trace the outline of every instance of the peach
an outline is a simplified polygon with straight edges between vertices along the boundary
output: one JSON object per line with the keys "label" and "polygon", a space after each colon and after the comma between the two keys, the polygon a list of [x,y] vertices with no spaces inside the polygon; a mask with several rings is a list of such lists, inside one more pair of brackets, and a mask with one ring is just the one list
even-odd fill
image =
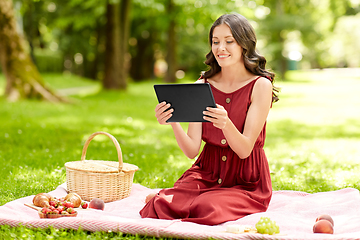
{"label": "peach", "polygon": [[94,198],[90,201],[89,206],[89,208],[100,210],[104,210],[105,206],[105,204],[103,200],[98,198]]}
{"label": "peach", "polygon": [[334,227],[334,222],[331,216],[326,214],[322,214],[324,215],[320,215],[316,220],[316,222],[320,220],[328,220]]}
{"label": "peach", "polygon": [[313,228],[313,232],[316,233],[320,233],[333,234],[333,226],[330,221],[326,220],[319,220],[314,224]]}

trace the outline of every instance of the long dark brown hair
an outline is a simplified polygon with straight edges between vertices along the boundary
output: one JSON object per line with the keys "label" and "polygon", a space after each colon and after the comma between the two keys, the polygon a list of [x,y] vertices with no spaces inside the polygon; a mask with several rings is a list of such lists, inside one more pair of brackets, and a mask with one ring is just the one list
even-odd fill
{"label": "long dark brown hair", "polygon": [[[261,55],[256,52],[256,43],[257,41],[255,31],[251,25],[245,17],[236,13],[231,14],[226,14],[219,17],[213,24],[210,30],[209,35],[209,42],[211,47],[212,41],[214,28],[222,24],[226,24],[230,28],[231,32],[237,43],[241,46],[243,50],[242,54],[244,62],[245,68],[250,72],[258,76],[262,76],[268,78],[273,84],[274,82],[275,74],[265,69],[266,61],[265,57]],[[210,52],[206,55],[206,59],[205,64],[211,67],[203,75],[204,78],[209,78],[221,71],[221,68],[216,60],[211,49]],[[273,86],[273,102],[276,102],[278,99],[277,93],[279,92],[277,88]]]}

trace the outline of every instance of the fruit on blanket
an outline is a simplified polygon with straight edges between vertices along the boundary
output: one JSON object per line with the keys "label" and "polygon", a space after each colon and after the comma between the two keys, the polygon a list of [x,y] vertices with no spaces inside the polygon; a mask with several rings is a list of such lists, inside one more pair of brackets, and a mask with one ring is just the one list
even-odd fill
{"label": "fruit on blanket", "polygon": [[94,198],[90,201],[89,206],[89,208],[101,210],[104,210],[105,206],[105,204],[103,200],[98,198]]}
{"label": "fruit on blanket", "polygon": [[64,201],[62,204],[62,206],[64,206],[66,208],[74,208],[74,204],[72,202],[68,201]]}
{"label": "fruit on blanket", "polygon": [[64,206],[58,206],[57,209],[61,215],[62,211],[64,211],[65,207],[64,209]]}
{"label": "fruit on blanket", "polygon": [[59,216],[47,216],[47,215],[51,214],[52,215],[64,215],[75,216],[78,214],[77,213],[74,209],[74,205],[71,201],[70,203],[70,199],[66,200],[66,201],[63,199],[51,198],[53,199],[49,201],[49,206],[45,206],[41,209],[41,213],[45,215],[45,216],[39,216],[42,217],[49,217],[54,218]]}
{"label": "fruit on blanket", "polygon": [[74,214],[75,212],[76,211],[72,208],[67,208],[67,210],[66,211],[70,214]]}
{"label": "fruit on blanket", "polygon": [[334,227],[334,222],[331,216],[327,214],[323,214],[323,215],[318,216],[316,220],[317,223],[319,220],[328,220]]}
{"label": "fruit on blanket", "polygon": [[45,214],[74,214],[77,212],[72,208],[65,208],[62,206],[57,207],[59,208],[53,208],[43,207],[41,210],[42,213]]}
{"label": "fruit on blanket", "polygon": [[82,202],[81,205],[82,208],[85,209],[88,207],[88,203],[84,202]]}
{"label": "fruit on blanket", "polygon": [[43,207],[43,209],[41,211],[42,213],[47,214],[51,212],[51,209],[47,208],[48,207]]}
{"label": "fruit on blanket", "polygon": [[50,205],[50,201],[53,201],[54,199],[50,194],[46,193],[40,193],[36,195],[33,199],[33,203],[35,206],[42,207],[49,207]]}
{"label": "fruit on blanket", "polygon": [[82,203],[82,199],[81,198],[78,194],[73,192],[74,193],[70,193],[66,195],[64,200],[67,201],[69,201],[73,203],[73,207],[77,208],[80,207],[81,203]]}
{"label": "fruit on blanket", "polygon": [[258,232],[262,234],[267,234],[271,235],[275,234],[280,233],[279,227],[280,226],[276,225],[276,222],[267,217],[261,217],[259,221],[257,222],[255,226]]}
{"label": "fruit on blanket", "polygon": [[56,202],[52,200],[50,202],[49,200],[49,205],[55,207],[56,207]]}
{"label": "fruit on blanket", "polygon": [[326,220],[323,219],[316,222],[313,227],[313,231],[314,233],[318,233],[333,234],[333,226],[330,221]]}

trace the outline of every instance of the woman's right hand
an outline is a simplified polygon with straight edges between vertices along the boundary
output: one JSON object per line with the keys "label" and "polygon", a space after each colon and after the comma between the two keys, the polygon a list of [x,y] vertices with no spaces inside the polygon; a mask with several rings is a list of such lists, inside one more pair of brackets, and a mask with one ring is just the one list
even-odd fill
{"label": "woman's right hand", "polygon": [[[157,119],[157,120],[159,123],[165,125],[170,123],[165,122],[172,116],[172,112],[175,110],[173,108],[169,109],[171,106],[171,104],[170,103],[162,102],[158,104],[155,109],[155,116]],[[167,110],[168,109],[170,110]]]}

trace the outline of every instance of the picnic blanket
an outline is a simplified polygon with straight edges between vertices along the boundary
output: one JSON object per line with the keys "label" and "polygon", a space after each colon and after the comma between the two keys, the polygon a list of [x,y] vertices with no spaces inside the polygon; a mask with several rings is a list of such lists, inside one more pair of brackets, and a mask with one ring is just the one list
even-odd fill
{"label": "picnic blanket", "polygon": [[[139,210],[145,205],[145,196],[157,190],[147,188],[138,184],[133,184],[131,195],[127,198],[114,202],[106,203],[104,211],[91,209],[78,210],[78,217],[65,217],[54,219],[40,219],[37,211],[24,205],[32,202],[34,195],[15,200],[0,207],[0,225],[16,226],[20,224],[28,227],[41,228],[52,226],[56,228],[82,229],[92,231],[111,231],[157,237],[167,237],[187,239],[207,239],[211,238],[218,239],[360,239],[360,195],[358,189],[348,188],[335,191],[311,194],[297,191],[274,191],[272,199],[267,212],[253,214],[237,220],[214,226],[210,226],[176,220],[142,219],[139,214]],[[239,234],[226,232],[227,225],[234,224],[254,226],[262,216],[269,217],[279,225],[281,234],[277,235],[265,235],[257,233],[243,233]],[[312,230],[316,217],[322,214],[329,214],[334,220],[334,234],[314,234]],[[63,198],[66,194],[65,183],[49,193],[54,197]]]}

